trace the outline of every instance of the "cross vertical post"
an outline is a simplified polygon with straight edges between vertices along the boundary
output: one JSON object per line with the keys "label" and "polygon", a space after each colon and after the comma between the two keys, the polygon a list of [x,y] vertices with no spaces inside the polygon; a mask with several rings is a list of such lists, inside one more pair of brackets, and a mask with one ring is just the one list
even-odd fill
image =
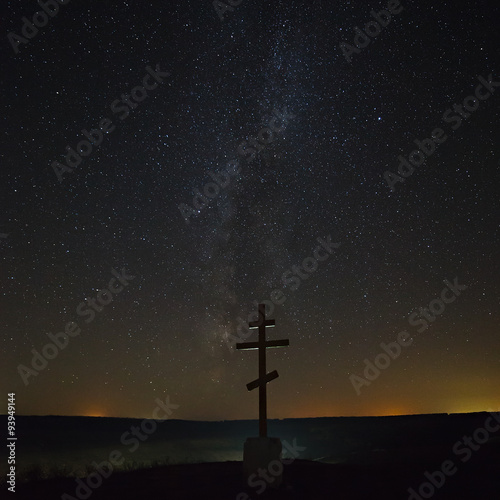
{"label": "cross vertical post", "polygon": [[260,303],[259,308],[258,343],[259,341],[259,391],[259,436],[263,437],[267,437],[267,382],[261,383],[265,378],[267,370],[266,369],[265,331],[266,326],[265,321],[265,305]]}
{"label": "cross vertical post", "polygon": [[275,341],[266,341],[266,327],[275,326],[275,320],[266,320],[265,315],[265,304],[259,304],[258,309],[258,320],[248,324],[251,329],[258,328],[258,341],[254,342],[236,343],[236,349],[248,350],[249,349],[258,349],[259,353],[259,375],[257,379],[247,384],[247,388],[249,391],[259,387],[259,437],[267,437],[267,392],[266,387],[267,383],[279,376],[276,370],[267,374],[266,363],[266,348],[288,346],[290,341],[287,339]]}

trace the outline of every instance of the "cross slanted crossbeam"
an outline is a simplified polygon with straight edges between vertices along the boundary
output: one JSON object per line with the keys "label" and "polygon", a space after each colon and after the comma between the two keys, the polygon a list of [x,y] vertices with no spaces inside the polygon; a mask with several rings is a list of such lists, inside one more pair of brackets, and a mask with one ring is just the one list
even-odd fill
{"label": "cross slanted crossbeam", "polygon": [[247,389],[250,391],[259,387],[259,433],[260,437],[267,437],[267,395],[266,384],[279,376],[277,370],[267,373],[266,364],[266,348],[289,346],[289,339],[279,340],[266,340],[266,327],[274,327],[276,322],[265,318],[265,304],[259,304],[258,308],[259,312],[259,316],[257,321],[251,322],[249,324],[250,329],[258,329],[258,341],[254,342],[236,343],[236,349],[243,350],[259,349],[259,378],[247,384]]}

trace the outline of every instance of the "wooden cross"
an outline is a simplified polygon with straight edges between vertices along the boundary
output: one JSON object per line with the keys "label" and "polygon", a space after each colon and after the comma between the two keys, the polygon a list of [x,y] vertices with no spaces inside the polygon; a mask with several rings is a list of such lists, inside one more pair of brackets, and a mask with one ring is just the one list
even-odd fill
{"label": "wooden cross", "polygon": [[267,437],[267,397],[266,384],[279,376],[276,370],[266,374],[266,348],[288,346],[289,340],[266,341],[266,326],[275,327],[275,320],[265,320],[265,304],[259,304],[258,308],[259,312],[259,317],[258,321],[250,322],[249,325],[250,329],[254,329],[258,328],[258,341],[254,342],[236,343],[236,349],[244,350],[258,349],[259,353],[259,378],[247,384],[247,389],[250,391],[259,387],[259,437]]}

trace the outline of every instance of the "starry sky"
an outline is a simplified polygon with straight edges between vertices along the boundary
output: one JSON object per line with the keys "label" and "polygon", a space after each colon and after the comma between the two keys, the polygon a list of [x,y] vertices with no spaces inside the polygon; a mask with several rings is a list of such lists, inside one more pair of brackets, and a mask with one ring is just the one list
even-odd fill
{"label": "starry sky", "polygon": [[[267,351],[268,372],[277,369],[281,377],[268,384],[268,415],[275,418],[481,411],[498,408],[500,370],[498,221],[500,91],[494,85],[485,100],[469,100],[470,113],[458,108],[480,83],[479,77],[500,81],[498,2],[401,1],[402,8],[374,38],[357,40],[363,47],[351,52],[356,34],[387,2],[244,0],[232,9],[221,9],[222,20],[211,1],[122,1],[73,0],[62,6],[32,38],[20,43],[24,17],[32,22],[38,4],[8,0],[2,3],[1,94],[3,211],[0,219],[1,297],[0,303],[2,394],[15,391],[18,414],[150,417],[159,396],[179,405],[171,418],[213,420],[258,418],[257,391],[248,392],[245,385],[257,377],[257,352],[235,350],[231,340],[261,300],[282,299],[270,311],[277,327],[268,330],[268,339],[288,338],[291,346]],[[438,127],[446,137],[415,171],[390,188],[386,172],[398,175],[399,155],[406,157]],[[405,330],[411,343],[374,379],[356,391],[352,376],[364,378],[365,360],[372,361]],[[409,321],[443,293],[444,280],[457,281],[463,290],[423,331]],[[64,166],[68,147],[76,149],[87,131],[100,127],[108,132],[96,136],[77,167]],[[46,345],[71,322],[65,347],[54,351]],[[32,368],[33,351],[46,349],[45,368]],[[215,196],[193,199],[196,193],[214,193],[213,175],[224,185]],[[339,244],[315,254],[319,239]],[[122,287],[113,273],[130,277]],[[273,122],[277,133],[260,132]]]}

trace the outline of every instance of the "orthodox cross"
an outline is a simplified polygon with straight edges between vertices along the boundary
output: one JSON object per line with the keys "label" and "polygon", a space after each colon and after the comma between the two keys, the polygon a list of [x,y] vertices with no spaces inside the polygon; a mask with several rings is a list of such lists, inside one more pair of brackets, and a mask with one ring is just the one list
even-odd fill
{"label": "orthodox cross", "polygon": [[244,350],[258,349],[259,353],[259,378],[247,384],[248,392],[259,387],[259,437],[267,437],[267,397],[266,384],[279,376],[276,370],[266,374],[266,348],[289,346],[289,339],[270,341],[266,341],[266,326],[275,327],[275,320],[265,320],[265,304],[259,304],[258,308],[259,312],[259,316],[258,321],[249,322],[250,329],[258,329],[258,341],[254,342],[236,343],[236,349]]}

